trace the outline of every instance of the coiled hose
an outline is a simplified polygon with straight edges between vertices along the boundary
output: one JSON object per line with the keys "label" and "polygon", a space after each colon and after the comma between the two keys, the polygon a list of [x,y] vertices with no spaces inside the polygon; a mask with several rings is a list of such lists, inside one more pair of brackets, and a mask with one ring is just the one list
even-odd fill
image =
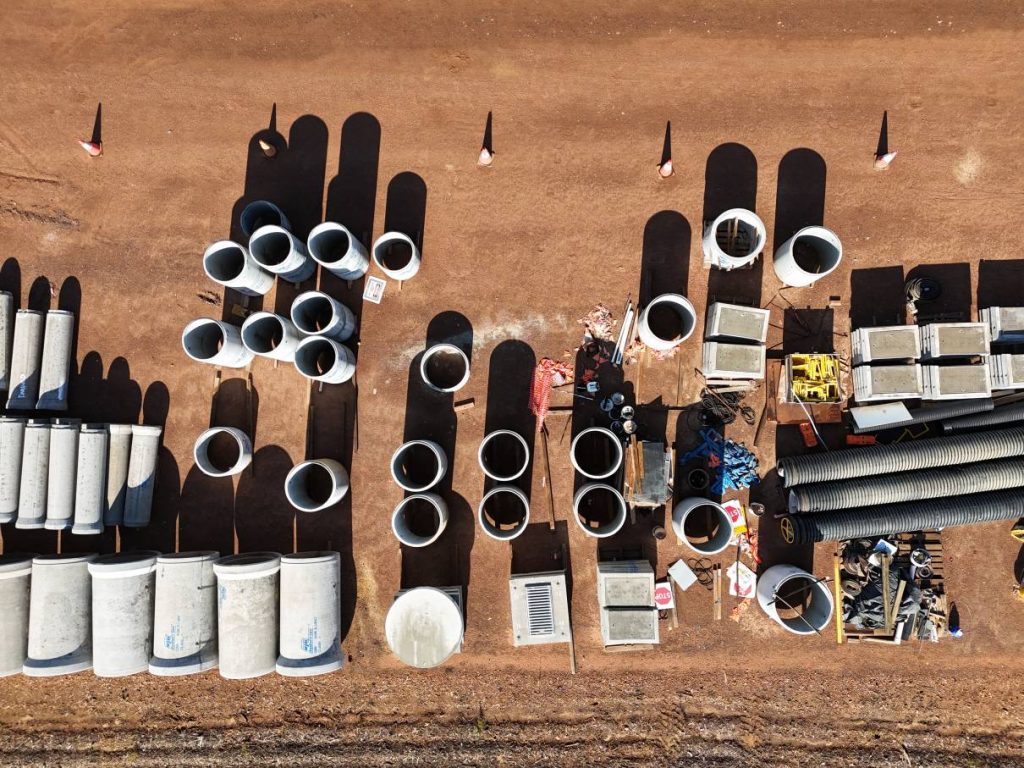
{"label": "coiled hose", "polygon": [[944,499],[914,502],[887,506],[853,509],[810,515],[786,516],[780,522],[784,541],[794,544],[807,544],[823,541],[838,541],[932,529],[953,527],[985,522],[1017,519],[1024,515],[1024,490],[1015,489]]}
{"label": "coiled hose", "polygon": [[1024,403],[1018,403],[998,408],[990,412],[943,421],[942,426],[944,433],[952,434],[980,428],[1015,422],[1024,421]]}
{"label": "coiled hose", "polygon": [[910,418],[887,424],[876,426],[861,428],[854,423],[854,432],[858,434],[869,432],[876,432],[919,424],[957,418],[984,412],[992,411],[995,406],[992,400],[987,398],[948,403],[920,408],[910,411]]}
{"label": "coiled hose", "polygon": [[814,513],[927,499],[958,496],[991,491],[1024,487],[1024,458],[1009,459],[963,466],[955,466],[851,480],[843,482],[803,485],[790,490],[789,509],[790,514]]}
{"label": "coiled hose", "polygon": [[1011,429],[948,437],[929,438],[913,442],[834,451],[827,453],[782,458],[777,461],[777,470],[787,488],[804,484],[826,482],[883,474],[978,462],[1024,455],[1024,428]]}

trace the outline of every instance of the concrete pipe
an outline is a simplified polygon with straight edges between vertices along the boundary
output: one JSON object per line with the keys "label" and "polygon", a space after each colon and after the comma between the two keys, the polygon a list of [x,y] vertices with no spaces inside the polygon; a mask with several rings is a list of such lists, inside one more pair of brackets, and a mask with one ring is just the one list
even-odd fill
{"label": "concrete pipe", "polygon": [[220,554],[211,550],[164,554],[157,558],[155,569],[155,589],[153,631],[153,654],[149,661],[149,673],[159,676],[180,676],[201,673],[218,665],[217,638],[217,583],[213,567]]}
{"label": "concrete pipe", "polygon": [[733,537],[733,526],[730,518],[722,506],[711,500],[699,497],[692,497],[680,501],[673,510],[672,523],[676,536],[692,550],[700,555],[713,555],[724,551],[729,545]]}
{"label": "concrete pipe", "polygon": [[403,663],[416,668],[431,668],[442,664],[462,647],[464,632],[464,617],[459,605],[450,595],[440,589],[429,587],[417,587],[401,593],[389,609],[385,621],[385,635],[389,648]]}
{"label": "concrete pipe", "polygon": [[273,274],[263,269],[252,257],[248,250],[242,245],[229,240],[222,240],[213,243],[205,251],[203,257],[203,265],[206,275],[215,282],[247,296],[264,296],[274,287],[275,278]]}
{"label": "concrete pipe", "polygon": [[641,342],[652,349],[659,351],[669,351],[690,337],[696,326],[696,312],[691,302],[683,296],[676,294],[662,294],[650,302],[640,315],[638,322],[638,334]]}
{"label": "concrete pipe", "polygon": [[614,535],[624,526],[627,516],[627,506],[622,494],[612,486],[600,483],[589,483],[584,485],[575,493],[573,501],[574,518],[577,524],[587,535],[599,538],[604,538]]}
{"label": "concrete pipe", "polygon": [[313,228],[307,239],[307,249],[310,256],[323,267],[343,280],[357,280],[363,277],[368,270],[369,262],[367,251],[364,245],[343,225],[333,222],[325,222]]}
{"label": "concrete pipe", "polygon": [[246,205],[241,212],[239,224],[243,234],[248,238],[259,229],[265,226],[277,226],[291,231],[291,224],[279,207],[273,203],[265,200],[256,200]]}
{"label": "concrete pipe", "polygon": [[0,524],[13,522],[17,517],[25,430],[25,419],[14,417],[2,416],[0,420]]}
{"label": "concrete pipe", "polygon": [[391,459],[391,472],[393,480],[404,490],[416,493],[428,490],[438,484],[447,475],[448,459],[443,449],[438,443],[428,440],[413,440],[405,443],[396,450]]}
{"label": "concrete pipe", "polygon": [[191,321],[185,328],[182,334],[182,346],[187,355],[195,361],[228,368],[243,368],[251,362],[254,356],[242,343],[240,332],[236,326],[209,318],[202,318]]}
{"label": "concrete pipe", "polygon": [[91,580],[87,566],[96,558],[96,554],[72,555],[43,555],[35,557],[32,565],[27,656],[23,669],[25,676],[48,677],[70,674],[90,669],[92,664]]}
{"label": "concrete pipe", "polygon": [[18,495],[18,512],[16,528],[23,529],[43,529],[46,519],[50,441],[50,421],[45,419],[31,419],[26,422],[23,439],[23,448]]}
{"label": "concrete pipe", "polygon": [[249,249],[253,258],[260,267],[279,276],[284,280],[293,283],[300,283],[315,275],[316,263],[308,257],[305,246],[287,230],[279,226],[269,225],[258,228],[252,235],[249,242]]}
{"label": "concrete pipe", "polygon": [[21,673],[27,657],[29,620],[30,584],[33,556],[24,554],[0,555],[0,615],[3,619],[0,623],[0,678]]}
{"label": "concrete pipe", "polygon": [[770,567],[761,574],[757,582],[756,592],[759,605],[766,614],[788,631],[800,635],[818,634],[830,624],[834,608],[834,603],[830,588],[811,574],[793,565],[783,564]]}
{"label": "concrete pipe", "polygon": [[7,392],[10,387],[10,368],[13,344],[15,309],[13,295],[5,291],[0,291],[0,391]]}
{"label": "concrete pipe", "polygon": [[71,528],[74,520],[75,498],[77,479],[78,447],[81,427],[78,419],[54,419],[50,429],[46,513],[45,528],[51,530],[65,530]]}
{"label": "concrete pipe", "polygon": [[156,563],[160,553],[153,551],[138,551],[101,556],[88,565],[92,580],[92,616],[93,670],[98,677],[123,677],[147,671],[153,642],[155,575]]}
{"label": "concrete pipe", "polygon": [[405,234],[398,232],[385,232],[373,243],[372,250],[373,261],[387,276],[399,281],[409,280],[416,275],[420,267],[421,261],[420,251],[415,242]]}
{"label": "concrete pipe", "polygon": [[319,291],[308,291],[298,295],[292,303],[290,313],[292,322],[300,333],[312,336],[326,336],[342,342],[347,341],[355,332],[357,325],[356,318],[352,310],[327,294]]}
{"label": "concrete pipe", "polygon": [[104,525],[109,526],[123,524],[124,507],[127,491],[128,472],[130,460],[132,425],[110,424],[108,428],[109,434],[109,446],[106,481],[106,503],[104,515]]}
{"label": "concrete pipe", "polygon": [[423,353],[420,363],[420,374],[423,381],[433,390],[443,393],[453,393],[463,388],[470,378],[470,361],[465,352],[453,344],[443,343],[432,346]]}
{"label": "concrete pipe", "polygon": [[9,375],[9,384],[7,408],[14,410],[34,410],[38,401],[41,361],[44,336],[44,313],[32,310],[20,310],[16,311]]}
{"label": "concrete pipe", "polygon": [[774,270],[780,281],[787,286],[800,287],[809,286],[834,271],[840,264],[842,257],[842,245],[839,239],[832,231],[820,226],[810,226],[800,230],[777,249],[774,258]]}
{"label": "concrete pipe", "polygon": [[426,547],[438,539],[446,528],[449,516],[446,502],[436,493],[417,493],[406,497],[395,508],[392,517],[392,529],[396,537],[402,544],[412,547]]}
{"label": "concrete pipe", "polygon": [[74,498],[74,523],[71,533],[78,535],[93,535],[102,533],[104,528],[104,516],[106,509],[106,472],[109,447],[109,436],[106,424],[87,424],[82,426],[79,434],[75,493]]}
{"label": "concrete pipe", "polygon": [[285,493],[290,505],[303,512],[316,512],[329,508],[342,500],[349,490],[349,476],[347,471],[339,462],[329,459],[303,461],[291,469],[285,479]]}
{"label": "concrete pipe", "polygon": [[68,386],[75,325],[75,316],[72,312],[60,310],[51,310],[45,316],[45,333],[41,360],[39,389],[40,393],[36,406],[37,410],[67,411]]}
{"label": "concrete pipe", "polygon": [[478,462],[485,475],[500,482],[511,482],[522,476],[530,462],[530,450],[526,440],[517,432],[509,430],[496,430],[486,435],[479,446],[478,455]]}
{"label": "concrete pipe", "polygon": [[723,270],[730,270],[748,266],[754,262],[765,246],[767,233],[764,223],[754,212],[740,208],[733,208],[722,213],[715,220],[705,227],[702,240],[702,248],[706,263]]}
{"label": "concrete pipe", "polygon": [[306,677],[329,673],[341,668],[344,662],[340,642],[341,623],[340,606],[340,556],[338,552],[305,552],[282,556],[280,571],[280,609],[279,654],[276,665],[278,674],[290,677]]}
{"label": "concrete pipe", "polygon": [[276,553],[262,552],[229,556],[217,560],[213,566],[218,586],[218,615],[219,667],[221,676],[226,679],[245,679],[265,675],[275,670],[278,656],[279,614],[279,585],[280,555]]}
{"label": "concrete pipe", "polygon": [[253,354],[273,359],[293,363],[296,349],[301,337],[293,323],[287,318],[268,312],[254,312],[242,324],[240,334],[243,345]]}
{"label": "concrete pipe", "polygon": [[123,525],[127,527],[146,527],[150,522],[156,478],[162,428],[157,426],[132,425],[132,436],[123,519]]}
{"label": "concrete pipe", "polygon": [[609,429],[601,427],[591,427],[581,431],[572,441],[570,455],[572,465],[584,477],[595,480],[607,478],[618,472],[623,460],[623,449],[621,440]]}
{"label": "concrete pipe", "polygon": [[330,384],[339,384],[349,381],[355,374],[355,358],[349,348],[334,340],[320,336],[308,336],[300,342],[296,351],[294,363],[298,371],[309,379]]}
{"label": "concrete pipe", "polygon": [[498,485],[483,496],[478,508],[478,521],[485,534],[494,539],[501,541],[510,541],[523,534],[529,522],[530,505],[526,494],[515,485]]}
{"label": "concrete pipe", "polygon": [[215,427],[201,433],[194,445],[193,453],[195,464],[205,474],[212,477],[225,477],[240,474],[252,461],[253,448],[249,436],[240,429],[228,427]]}

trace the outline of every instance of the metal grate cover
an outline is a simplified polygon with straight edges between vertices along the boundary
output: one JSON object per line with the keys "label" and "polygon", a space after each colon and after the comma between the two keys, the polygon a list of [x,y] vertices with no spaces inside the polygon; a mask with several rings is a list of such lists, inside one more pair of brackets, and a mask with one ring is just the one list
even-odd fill
{"label": "metal grate cover", "polygon": [[531,637],[554,635],[555,627],[554,610],[551,585],[549,582],[525,584],[527,596],[528,622],[528,632]]}

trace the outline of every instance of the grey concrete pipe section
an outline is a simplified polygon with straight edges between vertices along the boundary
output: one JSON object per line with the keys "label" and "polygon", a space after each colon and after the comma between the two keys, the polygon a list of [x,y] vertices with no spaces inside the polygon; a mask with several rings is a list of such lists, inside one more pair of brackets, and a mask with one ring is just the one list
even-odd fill
{"label": "grey concrete pipe section", "polygon": [[[682,500],[673,508],[672,525],[677,538],[682,541],[692,550],[702,556],[718,554],[728,547],[733,536],[733,528],[730,518],[721,505],[709,499],[698,497],[691,497]],[[687,533],[686,524],[690,515],[699,509],[712,510],[708,520],[713,520],[714,525],[706,531],[707,536],[697,537]],[[698,516],[699,520],[704,521],[704,514]],[[703,538],[705,541],[695,541],[694,538]]]}
{"label": "grey concrete pipe section", "polygon": [[[394,509],[392,517],[392,529],[397,539],[403,544],[410,547],[426,547],[436,541],[444,531],[448,523],[449,515],[447,504],[442,497],[434,493],[416,493],[405,497]],[[429,505],[432,517],[428,526],[423,524],[423,515],[419,515],[415,523],[410,513],[413,505]]]}
{"label": "grey concrete pipe section", "polygon": [[71,555],[44,555],[34,558],[32,566],[27,657],[22,671],[25,675],[37,677],[51,677],[89,670],[92,666],[91,580],[87,566],[96,558],[96,554],[75,554]]}
{"label": "grey concrete pipe section", "polygon": [[212,565],[219,557],[219,553],[211,551],[199,551],[161,555],[157,560],[155,574],[155,593],[153,627],[153,653],[149,663],[149,673],[160,676],[179,676],[199,673],[217,666],[217,584]]}
{"label": "grey concrete pipe section", "polygon": [[86,424],[81,426],[78,443],[76,482],[74,498],[74,522],[72,533],[78,535],[93,535],[102,533],[104,528],[104,516],[106,505],[106,473],[109,444],[109,434],[106,424]]}
{"label": "grey concrete pipe section", "polygon": [[301,283],[314,275],[317,265],[306,253],[305,245],[281,226],[269,225],[258,228],[252,235],[249,242],[249,250],[253,258],[260,267],[279,276],[283,280],[294,283]]}
{"label": "grey concrete pipe section", "polygon": [[420,363],[420,377],[429,388],[442,393],[453,393],[463,388],[470,378],[470,360],[464,351],[454,344],[443,343],[433,345],[423,353]]}
{"label": "grey concrete pipe section", "polygon": [[72,528],[74,516],[78,446],[80,431],[80,421],[75,419],[54,419],[51,425],[50,434],[46,514],[45,528],[52,530],[63,530]]}
{"label": "grey concrete pipe section", "polygon": [[800,230],[778,248],[774,255],[773,265],[776,275],[785,286],[798,287],[809,286],[831,273],[838,267],[842,258],[843,250],[840,240],[832,231],[820,226],[809,226]]}
{"label": "grey concrete pipe section", "polygon": [[333,222],[324,222],[312,229],[307,239],[307,249],[310,256],[323,267],[343,280],[357,280],[363,277],[368,270],[369,262],[367,251],[364,245],[343,225]]}
{"label": "grey concrete pipe section", "polygon": [[18,500],[18,513],[16,527],[20,529],[43,529],[46,519],[49,459],[50,447],[50,421],[45,419],[31,419],[25,425]]}
{"label": "grey concrete pipe section", "polygon": [[29,620],[30,583],[33,555],[23,554],[0,555],[0,630],[0,678],[21,673],[27,656]]}
{"label": "grey concrete pipe section", "polygon": [[16,417],[2,416],[0,420],[0,523],[11,523],[17,518],[25,428],[25,419]]}
{"label": "grey concrete pipe section", "polygon": [[162,428],[157,426],[133,425],[123,522],[126,527],[144,527],[149,524],[151,515],[157,471]]}
{"label": "grey concrete pipe section", "polygon": [[240,474],[251,463],[253,450],[251,441],[248,435],[240,429],[229,427],[215,427],[201,433],[194,444],[193,457],[198,468],[205,474],[212,477],[224,477]]}
{"label": "grey concrete pipe section", "polygon": [[11,293],[4,291],[0,291],[0,392],[7,392],[10,386],[10,369],[13,344],[15,310],[13,297]]}
{"label": "grey concrete pipe section", "polygon": [[32,310],[19,309],[16,313],[10,366],[7,408],[14,410],[34,410],[38,400],[41,362],[44,334],[44,313]]}
{"label": "grey concrete pipe section", "polygon": [[392,456],[391,465],[392,478],[403,489],[414,493],[428,490],[438,484],[446,475],[448,468],[448,460],[444,450],[438,443],[428,440],[412,440],[401,445]]}
{"label": "grey concrete pipe section", "polygon": [[383,233],[373,244],[371,251],[373,261],[388,277],[400,281],[407,281],[417,274],[421,264],[421,256],[419,248],[411,238],[403,233],[393,231]]}
{"label": "grey concrete pipe section", "polygon": [[[621,493],[615,488],[609,485],[595,482],[591,482],[581,486],[574,495],[573,504],[574,519],[579,527],[588,535],[597,538],[605,538],[613,535],[623,528],[626,521],[628,512],[626,503]],[[594,516],[588,508],[593,502],[593,497],[598,494],[606,494],[613,502],[611,515],[604,515]]]}
{"label": "grey concrete pipe section", "polygon": [[254,312],[243,322],[240,333],[243,345],[253,354],[271,359],[292,362],[301,337],[292,320],[270,312]]}
{"label": "grey concrete pipe section", "polygon": [[239,224],[243,234],[248,238],[257,230],[264,226],[272,225],[281,227],[291,232],[291,224],[281,209],[272,202],[265,200],[257,200],[247,204],[241,212]]}
{"label": "grey concrete pipe section", "polygon": [[304,677],[325,674],[341,668],[343,663],[340,641],[340,556],[338,552],[306,552],[282,556],[280,571],[280,613],[279,654],[276,665],[278,674],[290,677]]}
{"label": "grey concrete pipe section", "polygon": [[45,333],[41,360],[39,389],[40,393],[36,408],[42,410],[65,411],[67,406],[71,356],[76,319],[73,312],[60,310],[51,310],[45,316]]}
{"label": "grey concrete pipe section", "polygon": [[355,332],[358,323],[352,310],[326,293],[319,291],[308,291],[300,294],[294,299],[290,311],[291,320],[299,332],[306,335],[316,335],[329,337],[341,342],[347,341]]}
{"label": "grey concrete pipe section", "polygon": [[106,489],[106,504],[104,514],[104,525],[109,526],[123,524],[124,508],[127,492],[127,486],[132,436],[132,426],[123,424],[110,424],[108,428],[109,436],[109,450],[107,460]]}
{"label": "grey concrete pipe section", "polygon": [[[530,505],[528,497],[518,486],[507,484],[500,484],[493,488],[482,497],[478,507],[478,522],[486,535],[500,541],[511,541],[524,533],[529,522]],[[500,512],[495,514],[495,508]]]}
{"label": "grey concrete pipe section", "polygon": [[274,275],[259,266],[245,247],[238,243],[228,240],[222,240],[213,243],[204,251],[203,262],[204,271],[210,279],[219,284],[232,289],[244,295],[253,296],[263,296],[273,288],[275,281]]}
{"label": "grey concrete pipe section", "polygon": [[290,505],[303,512],[315,512],[323,510],[341,501],[349,490],[349,474],[340,462],[329,459],[303,461],[291,469],[285,478],[285,493]]}
{"label": "grey concrete pipe section", "polygon": [[92,580],[92,612],[93,670],[98,677],[123,677],[147,671],[152,647],[154,610],[155,568],[159,553],[154,551],[138,551],[101,556],[88,565]]}
{"label": "grey concrete pipe section", "polygon": [[265,675],[275,670],[278,656],[279,622],[279,574],[281,556],[275,553],[264,552],[235,555],[221,558],[213,566],[218,586],[218,617],[219,667],[221,676],[227,679],[245,679]]}
{"label": "grey concrete pipe section", "polygon": [[198,362],[229,368],[243,368],[251,362],[254,356],[242,343],[239,328],[224,322],[208,318],[199,318],[189,323],[182,332],[182,346],[188,356]]}
{"label": "grey concrete pipe section", "polygon": [[[787,631],[799,635],[820,634],[831,622],[834,606],[831,589],[827,583],[794,565],[780,564],[767,569],[758,577],[756,594],[761,609]],[[798,614],[793,610],[798,602],[801,610]]]}
{"label": "grey concrete pipe section", "polygon": [[[616,434],[606,427],[590,427],[583,430],[573,439],[570,449],[570,457],[573,467],[582,475],[591,480],[598,480],[610,477],[616,473],[622,464],[624,454],[622,442]],[[594,448],[594,441],[603,441],[608,448],[599,451]],[[593,464],[594,454],[600,454],[598,464]]]}
{"label": "grey concrete pipe section", "polygon": [[299,343],[295,356],[295,366],[300,373],[311,380],[331,384],[341,384],[353,378],[356,369],[355,357],[348,347],[332,339],[320,336],[308,336]]}
{"label": "grey concrete pipe section", "polygon": [[500,429],[488,433],[481,442],[478,451],[478,462],[485,475],[500,482],[510,482],[519,478],[528,468],[530,461],[530,448],[525,438],[515,431]]}

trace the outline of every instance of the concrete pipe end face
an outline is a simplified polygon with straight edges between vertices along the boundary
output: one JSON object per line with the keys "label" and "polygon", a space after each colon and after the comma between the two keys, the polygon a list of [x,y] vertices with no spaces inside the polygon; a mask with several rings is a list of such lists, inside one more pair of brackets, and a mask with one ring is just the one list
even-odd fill
{"label": "concrete pipe end face", "polygon": [[[299,373],[311,380],[331,384],[342,384],[352,379],[356,370],[354,356],[347,347],[334,339],[318,335],[307,335],[300,341],[295,351],[294,364]],[[330,366],[321,366],[321,362],[325,355],[331,360]]]}
{"label": "concrete pipe end face", "polygon": [[[752,211],[741,208],[734,208],[725,211],[715,218],[704,234],[704,250],[706,255],[712,258],[714,264],[721,269],[730,270],[747,266],[753,263],[762,252],[767,242],[767,230],[762,220]],[[726,252],[717,242],[717,231],[725,222],[735,220],[743,224],[747,232],[753,231],[754,238],[746,255],[738,256]]]}
{"label": "concrete pipe end face", "polygon": [[[448,519],[448,511],[446,503],[439,495],[432,493],[415,493],[405,498],[395,507],[392,517],[392,530],[399,542],[407,546],[418,548],[426,547],[435,542],[445,530]],[[408,526],[405,520],[405,513],[409,506],[416,502],[425,502],[433,508],[437,522],[435,530],[426,535],[415,532]]]}
{"label": "concrete pipe end face", "polygon": [[94,578],[104,578],[108,579],[123,578],[144,575],[154,571],[161,553],[150,550],[133,551],[101,556],[91,561],[88,566],[89,572]]}
{"label": "concrete pipe end face", "polygon": [[271,312],[254,312],[245,319],[240,329],[240,335],[243,346],[254,355],[290,362],[294,360],[294,352],[298,342],[298,335],[289,319]]}
{"label": "concrete pipe end face", "polygon": [[[404,490],[415,493],[425,492],[437,485],[444,477],[447,472],[447,458],[442,447],[430,440],[413,440],[405,443],[396,450],[392,457],[390,465],[391,474],[395,483]],[[434,463],[435,470],[431,479],[422,485],[416,485],[409,478],[409,474],[402,469],[403,459],[418,448],[425,449]]]}
{"label": "concrete pipe end face", "polygon": [[241,230],[247,238],[252,236],[256,231],[264,226],[271,225],[277,226],[287,230],[291,229],[290,223],[280,208],[273,203],[265,200],[257,200],[246,205],[241,212],[239,223]]}
{"label": "concrete pipe end face", "polygon": [[344,498],[349,489],[349,476],[347,471],[339,462],[328,459],[304,461],[291,469],[285,479],[285,494],[290,504],[299,511],[309,513],[319,512],[337,504]]}
{"label": "concrete pipe end face", "polygon": [[[642,313],[638,325],[638,334],[644,345],[659,351],[668,351],[685,342],[693,333],[697,323],[697,315],[693,304],[684,296],[677,294],[662,294],[651,301]],[[675,312],[679,321],[679,329],[677,334],[670,338],[665,338],[658,330],[652,329],[650,324],[651,314],[654,309],[661,310],[669,310]]]}
{"label": "concrete pipe end face", "polygon": [[[695,497],[682,500],[676,506],[673,512],[672,525],[677,538],[684,542],[695,553],[706,556],[721,553],[729,547],[733,537],[733,529],[732,522],[728,514],[720,504],[708,499]],[[708,530],[708,542],[693,542],[685,530],[686,523],[690,515],[695,511],[705,507],[709,507],[716,511],[714,515],[717,523],[717,530],[713,537]]]}
{"label": "concrete pipe end face", "polygon": [[[470,379],[470,360],[464,351],[454,344],[444,343],[432,346],[424,352],[420,362],[420,376],[424,383],[433,390],[442,393],[454,393],[463,388]],[[449,359],[449,363],[446,368],[455,367],[455,371],[443,370],[432,370],[435,365],[440,366],[442,357]]]}
{"label": "concrete pipe end face", "polygon": [[[610,477],[616,473],[620,467],[623,460],[623,448],[622,443],[616,434],[609,429],[602,427],[591,427],[581,431],[572,441],[570,451],[571,462],[576,471],[585,477],[592,480],[598,480]],[[587,471],[581,465],[577,452],[582,441],[598,435],[604,437],[613,446],[611,466],[596,472]]]}
{"label": "concrete pipe end face", "polygon": [[[776,252],[773,266],[777,276],[786,286],[799,287],[808,287],[830,274],[837,269],[842,260],[843,250],[841,242],[835,233],[821,226],[809,226],[798,231]],[[808,255],[815,263],[807,262]]]}
{"label": "concrete pipe end face", "polygon": [[[372,260],[384,274],[393,279],[401,281],[409,280],[416,275],[420,267],[420,254],[416,243],[408,236],[400,232],[393,231],[382,234],[373,244],[371,251]],[[401,248],[404,255],[408,255],[408,261],[400,266],[387,266],[387,257],[394,248]]]}
{"label": "concrete pipe end face", "polygon": [[[512,430],[496,430],[487,434],[481,442],[478,451],[478,463],[485,476],[500,482],[510,482],[516,480],[524,474],[529,465],[530,459],[530,449],[526,440],[519,433]],[[499,474],[488,466],[485,453],[490,446],[500,440],[511,440],[517,443],[522,452],[523,461],[520,467],[510,474],[504,475]]]}
{"label": "concrete pipe end face", "polygon": [[[600,483],[588,483],[580,488],[575,494],[573,502],[573,516],[578,526],[586,535],[597,538],[605,538],[614,535],[624,526],[627,516],[627,508],[625,500],[620,492],[612,486]],[[595,527],[586,522],[581,512],[581,504],[588,495],[600,492],[611,496],[615,503],[615,513],[608,521]]]}
{"label": "concrete pipe end face", "polygon": [[220,558],[213,563],[213,571],[219,580],[237,580],[259,578],[277,574],[280,569],[281,554],[272,552],[254,552],[227,556]]}
{"label": "concrete pipe end face", "polygon": [[416,668],[432,668],[442,664],[461,647],[464,634],[464,618],[456,602],[447,594],[439,589],[428,587],[418,587],[398,596],[388,611],[385,621],[385,635],[389,648],[403,663]]}
{"label": "concrete pipe end face", "polygon": [[[485,534],[491,538],[500,541],[511,541],[524,533],[529,523],[529,500],[521,489],[513,485],[498,485],[485,494],[482,498],[478,507],[478,521]],[[493,518],[489,519],[486,508],[488,501],[501,494],[507,494],[513,496],[521,506],[522,512],[521,517],[513,523],[511,528],[501,528],[502,523]]]}
{"label": "concrete pipe end face", "polygon": [[[212,477],[225,477],[240,474],[252,461],[252,446],[251,441],[247,434],[236,428],[216,427],[207,430],[200,434],[194,445],[193,455],[196,466],[206,475]],[[232,441],[235,457],[231,463],[226,466],[211,459],[209,453],[213,441],[220,437]]]}

